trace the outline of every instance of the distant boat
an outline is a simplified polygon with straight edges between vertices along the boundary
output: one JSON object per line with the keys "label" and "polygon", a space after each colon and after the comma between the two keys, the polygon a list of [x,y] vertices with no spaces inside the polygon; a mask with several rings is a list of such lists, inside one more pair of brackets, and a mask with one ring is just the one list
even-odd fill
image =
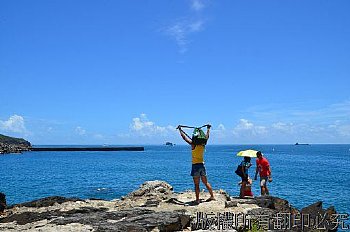
{"label": "distant boat", "polygon": [[176,145],[170,142],[166,142],[165,145],[168,146],[173,146]]}
{"label": "distant boat", "polygon": [[310,144],[304,143],[297,143],[299,142],[295,143],[295,145],[308,145]]}

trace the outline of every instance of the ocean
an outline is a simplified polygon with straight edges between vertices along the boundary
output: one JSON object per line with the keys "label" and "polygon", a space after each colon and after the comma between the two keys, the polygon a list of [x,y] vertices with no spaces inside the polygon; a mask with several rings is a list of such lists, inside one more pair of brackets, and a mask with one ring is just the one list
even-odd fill
{"label": "ocean", "polygon": [[[83,199],[96,198],[109,200],[119,198],[136,189],[145,181],[152,180],[164,180],[173,186],[175,193],[193,188],[193,183],[190,175],[191,165],[191,155],[190,147],[185,145],[163,146],[145,146],[145,151],[139,152],[118,151],[114,152],[28,152],[21,154],[9,154],[0,156],[1,167],[0,172],[0,192],[5,192],[8,204],[14,204],[54,195],[69,197],[78,197]],[[238,183],[240,179],[233,171],[243,158],[235,156],[238,151],[248,149],[261,150],[268,159],[271,165],[273,176],[273,182],[269,184],[270,194],[279,197],[287,199],[294,207],[300,208],[318,201],[324,201],[324,207],[334,205],[339,213],[350,213],[350,145],[211,145],[207,145],[205,156],[206,167],[209,181],[215,190],[223,189],[233,196],[239,196],[239,188]],[[256,180],[253,184],[253,195],[260,195],[259,184]],[[253,178],[255,171],[255,159],[252,159],[253,166],[249,169],[249,175]],[[201,189],[205,187],[201,183]]]}

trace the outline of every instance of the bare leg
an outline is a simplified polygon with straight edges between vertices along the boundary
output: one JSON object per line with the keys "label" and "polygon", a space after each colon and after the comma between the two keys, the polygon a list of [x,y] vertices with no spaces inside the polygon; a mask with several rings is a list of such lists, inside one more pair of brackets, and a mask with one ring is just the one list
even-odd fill
{"label": "bare leg", "polygon": [[265,194],[268,195],[269,195],[269,191],[267,187],[267,185],[265,185]]}
{"label": "bare leg", "polygon": [[204,185],[205,185],[209,192],[211,197],[208,199],[213,200],[215,199],[212,188],[210,184],[207,180],[207,177],[205,176],[201,176],[201,179]]}
{"label": "bare leg", "polygon": [[194,176],[193,179],[195,187],[196,202],[199,203],[200,203],[199,195],[200,191],[199,186],[200,181],[200,177],[198,176]]}
{"label": "bare leg", "polygon": [[260,181],[261,191],[261,196],[264,196],[266,193],[266,181],[267,180],[263,179]]}

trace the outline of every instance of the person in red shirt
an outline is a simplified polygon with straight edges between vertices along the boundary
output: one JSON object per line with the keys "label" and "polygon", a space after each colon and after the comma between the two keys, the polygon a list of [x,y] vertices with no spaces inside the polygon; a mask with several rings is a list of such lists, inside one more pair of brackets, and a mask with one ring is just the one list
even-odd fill
{"label": "person in red shirt", "polygon": [[271,170],[270,165],[268,161],[262,154],[259,150],[257,153],[256,166],[256,171],[254,180],[257,180],[257,175],[259,171],[260,177],[261,196],[265,195],[269,195],[269,191],[267,187],[267,181],[271,182],[272,181]]}

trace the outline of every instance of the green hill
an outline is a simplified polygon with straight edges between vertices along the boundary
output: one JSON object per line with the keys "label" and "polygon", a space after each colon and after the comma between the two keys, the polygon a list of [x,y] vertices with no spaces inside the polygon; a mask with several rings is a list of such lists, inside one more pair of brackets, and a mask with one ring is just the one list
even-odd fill
{"label": "green hill", "polygon": [[31,146],[31,144],[27,141],[22,138],[18,138],[7,136],[0,134],[0,141],[1,143],[14,144],[19,144]]}
{"label": "green hill", "polygon": [[21,138],[16,138],[0,134],[0,154],[5,153],[19,153],[23,151],[27,151],[30,150],[31,146],[30,142],[27,141]]}

